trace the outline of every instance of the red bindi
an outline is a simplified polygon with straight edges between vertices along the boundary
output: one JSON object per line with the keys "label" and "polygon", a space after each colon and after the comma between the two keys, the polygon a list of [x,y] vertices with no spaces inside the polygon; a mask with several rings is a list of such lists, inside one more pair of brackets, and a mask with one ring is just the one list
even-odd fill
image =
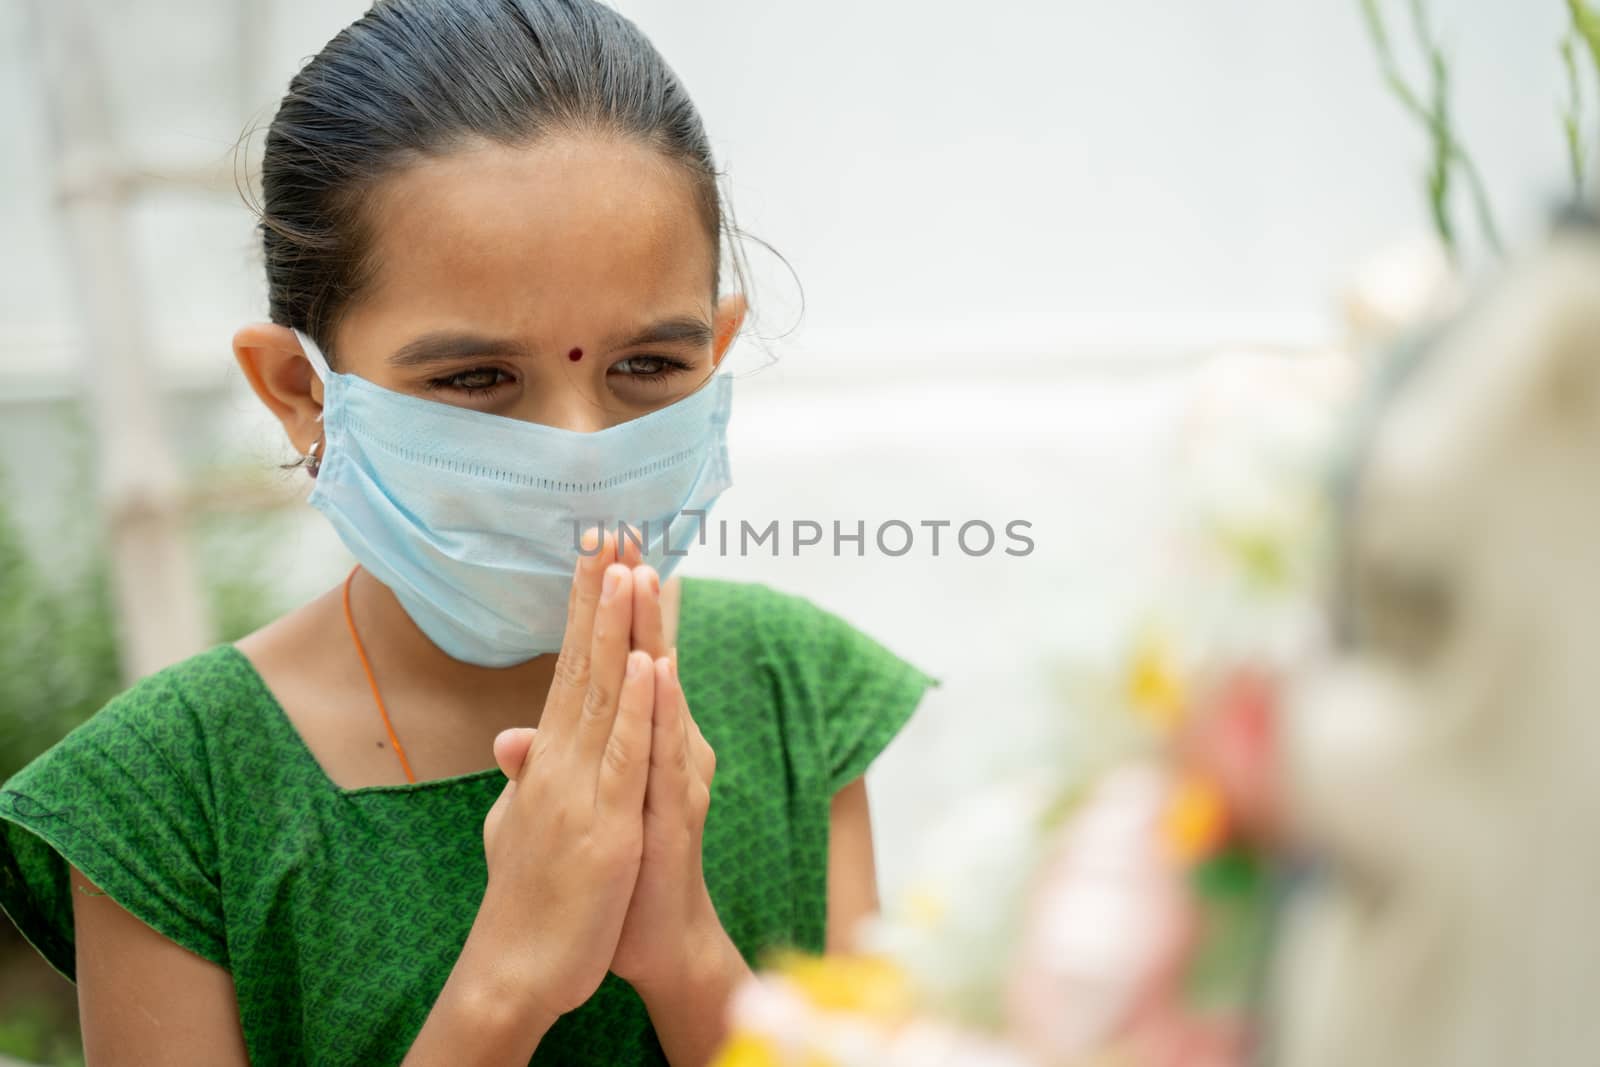
{"label": "red bindi", "polygon": [[583,353],[582,349],[574,347],[568,354],[569,361],[576,362],[582,359]]}

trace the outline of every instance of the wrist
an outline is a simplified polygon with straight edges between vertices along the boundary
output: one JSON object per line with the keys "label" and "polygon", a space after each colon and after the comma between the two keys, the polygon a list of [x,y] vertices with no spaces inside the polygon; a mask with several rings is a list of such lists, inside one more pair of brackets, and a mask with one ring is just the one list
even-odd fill
{"label": "wrist", "polygon": [[555,1020],[525,1007],[493,970],[480,967],[470,951],[463,951],[403,1061],[403,1067],[503,1067],[511,1063],[528,1063]]}
{"label": "wrist", "polygon": [[478,976],[471,976],[455,983],[455,988],[445,990],[462,1033],[468,1034],[488,1047],[524,1052],[530,1057],[558,1018],[519,997],[501,983]]}
{"label": "wrist", "polygon": [[700,927],[693,937],[684,939],[689,947],[677,981],[637,987],[668,1061],[678,1067],[710,1063],[727,1040],[729,1029],[729,1004],[736,990],[751,979],[751,970],[719,922]]}
{"label": "wrist", "polygon": [[702,913],[686,927],[675,964],[658,974],[643,976],[631,983],[648,1005],[672,1003],[703,1003],[708,996],[717,996],[725,988],[749,973],[749,969],[716,915],[708,900]]}
{"label": "wrist", "polygon": [[526,957],[506,951],[506,941],[484,924],[481,919],[472,929],[448,984],[456,986],[454,994],[462,1012],[487,1030],[512,1037],[531,1040],[536,1044],[564,1012],[553,1004],[548,982],[540,972],[524,963]]}

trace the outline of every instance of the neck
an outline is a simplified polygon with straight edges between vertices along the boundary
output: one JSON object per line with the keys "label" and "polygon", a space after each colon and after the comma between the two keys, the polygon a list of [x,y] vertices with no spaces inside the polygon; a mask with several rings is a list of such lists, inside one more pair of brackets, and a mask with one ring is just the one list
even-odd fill
{"label": "neck", "polygon": [[520,664],[502,668],[480,666],[457,660],[440,650],[415,624],[392,591],[363,568],[358,569],[350,588],[351,614],[361,642],[386,691],[413,693],[434,700],[458,701],[475,708],[541,708],[553,675],[556,653],[542,654]]}

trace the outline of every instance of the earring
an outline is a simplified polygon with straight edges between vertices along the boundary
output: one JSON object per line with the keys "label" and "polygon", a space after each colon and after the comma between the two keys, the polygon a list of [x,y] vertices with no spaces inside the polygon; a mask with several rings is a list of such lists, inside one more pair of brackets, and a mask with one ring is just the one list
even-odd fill
{"label": "earring", "polygon": [[314,442],[306,454],[305,459],[307,472],[313,478],[317,477],[318,471],[320,467],[320,460],[317,455],[323,441],[319,438],[316,442]]}

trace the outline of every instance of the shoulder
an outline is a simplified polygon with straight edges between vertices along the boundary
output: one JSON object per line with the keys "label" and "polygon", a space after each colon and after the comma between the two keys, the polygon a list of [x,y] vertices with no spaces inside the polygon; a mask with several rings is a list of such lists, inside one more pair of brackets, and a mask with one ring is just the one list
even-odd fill
{"label": "shoulder", "polygon": [[241,697],[253,694],[256,685],[248,663],[234,646],[222,643],[140,679],[110,701],[84,725],[138,729],[155,738],[170,738],[206,728],[236,705]]}
{"label": "shoulder", "polygon": [[[153,838],[168,830],[192,838],[208,837],[216,814],[216,760],[228,759],[236,747],[226,735],[241,694],[249,692],[249,666],[231,646],[217,646],[141,679],[115,697],[0,785],[0,819],[17,823],[60,846],[68,843],[54,832],[70,825],[95,850],[113,849],[113,837],[122,833]],[[85,856],[80,866],[93,876],[106,877],[97,856]]]}
{"label": "shoulder", "polygon": [[3,784],[6,793],[55,792],[94,766],[88,777],[99,778],[106,767],[145,771],[165,778],[194,776],[214,745],[213,738],[251,685],[248,665],[232,646],[219,645],[136,681]]}
{"label": "shoulder", "polygon": [[802,596],[781,591],[765,584],[704,578],[683,578],[680,609],[689,626],[725,637],[738,644],[767,646],[793,652],[796,642],[805,642],[832,632],[855,631],[843,619]]}
{"label": "shoulder", "polygon": [[828,664],[851,658],[853,645],[869,639],[847,621],[806,598],[759,583],[700,578],[683,578],[680,596],[679,645],[686,655],[691,651],[703,661],[720,663],[725,671],[764,676],[788,696],[815,693],[817,672]]}
{"label": "shoulder", "polygon": [[0,787],[0,905],[54,966],[70,978],[74,973],[73,901],[67,865],[74,867],[138,919],[185,948],[219,964],[227,959],[218,875],[216,760],[233,758],[230,739],[219,735],[238,694],[248,692],[248,665],[231,646],[219,646],[151,675],[130,686]]}
{"label": "shoulder", "polygon": [[823,705],[868,681],[886,680],[895,686],[922,689],[935,681],[891,650],[889,645],[808,599],[755,582],[733,582],[702,579],[683,579],[681,632],[693,632],[701,648],[713,648],[740,661],[763,664]]}

